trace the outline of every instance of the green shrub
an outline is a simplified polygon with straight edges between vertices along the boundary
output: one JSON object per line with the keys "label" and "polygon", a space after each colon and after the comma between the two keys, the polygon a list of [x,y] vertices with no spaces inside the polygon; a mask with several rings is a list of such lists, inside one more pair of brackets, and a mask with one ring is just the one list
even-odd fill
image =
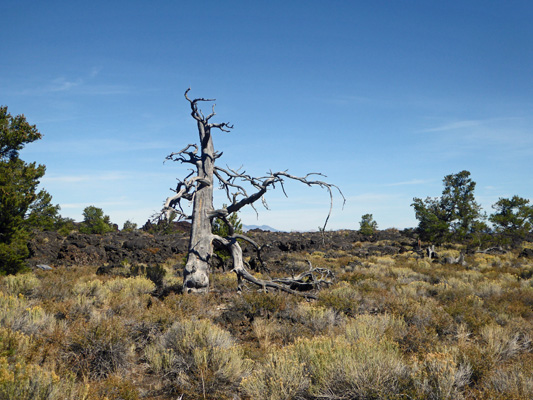
{"label": "green shrub", "polygon": [[145,349],[145,356],[153,372],[157,374],[162,379],[167,391],[183,393],[183,392],[200,394],[214,398],[218,396],[226,396],[237,389],[243,377],[247,376],[249,368],[248,363],[243,357],[241,349],[237,346],[229,333],[207,320],[182,320],[173,324],[169,330]]}
{"label": "green shrub", "polygon": [[308,375],[305,370],[305,365],[298,360],[291,348],[288,349],[278,350],[268,356],[267,360],[263,363],[258,365],[258,369],[254,371],[251,375],[243,379],[241,386],[243,390],[251,399],[262,400],[285,400],[303,398],[308,391],[311,382]]}
{"label": "green shrub", "polygon": [[109,216],[105,215],[102,209],[94,206],[87,206],[83,211],[84,220],[79,228],[80,232],[90,234],[102,234],[113,231],[113,227],[110,221]]}
{"label": "green shrub", "polygon": [[251,319],[257,317],[270,317],[285,311],[291,306],[295,306],[297,299],[280,293],[248,292],[239,297],[233,302],[232,307],[233,311],[241,313]]}
{"label": "green shrub", "polygon": [[444,351],[425,354],[422,360],[416,363],[414,367],[415,372],[414,377],[415,384],[422,398],[430,400],[455,400],[463,398],[463,391],[469,382],[471,374],[471,368],[469,364],[458,364],[449,350],[445,349]]}
{"label": "green shrub", "polygon": [[74,382],[67,377],[62,380],[52,371],[45,367],[26,363],[22,361],[11,363],[4,357],[0,357],[0,399],[11,400],[82,400],[86,399],[86,388],[76,386]]}
{"label": "green shrub", "polygon": [[480,332],[483,343],[483,348],[486,356],[493,360],[494,364],[498,364],[507,361],[523,352],[530,350],[531,338],[523,335],[515,331],[508,327],[504,327],[494,324],[490,324],[481,328]]}
{"label": "green shrub", "polygon": [[319,304],[332,309],[339,313],[341,313],[352,316],[357,314],[362,298],[362,296],[359,291],[349,284],[342,282],[340,284],[324,290],[319,293]]}
{"label": "green shrub", "polygon": [[19,294],[18,296],[6,295],[0,292],[0,321],[3,326],[15,331],[19,331],[28,334],[35,334],[42,331],[50,330],[55,325],[55,319],[39,305],[32,305],[23,295]]}
{"label": "green shrub", "polygon": [[124,222],[123,226],[122,231],[128,232],[132,232],[136,230],[137,230],[137,224],[129,220],[128,220]]}
{"label": "green shrub", "polygon": [[0,275],[9,274],[14,274],[20,272],[28,271],[25,261],[29,256],[29,251],[27,245],[29,237],[25,234],[21,233],[21,234],[11,238],[9,243],[0,243]]}
{"label": "green shrub", "polygon": [[115,318],[109,319],[98,319],[87,322],[82,321],[75,323],[64,343],[61,352],[61,357],[65,366],[79,377],[98,380],[105,378],[114,373],[123,371],[129,366],[132,354],[132,340],[125,328],[123,322]]}
{"label": "green shrub", "polygon": [[524,366],[515,364],[507,366],[501,366],[491,371],[490,375],[484,385],[487,394],[487,398],[507,400],[522,399],[533,399],[533,362],[529,361],[529,365]]}
{"label": "green shrub", "polygon": [[360,339],[352,343],[342,337],[332,338],[320,338],[309,340],[301,340],[295,344],[295,351],[300,361],[305,364],[311,380],[310,392],[312,396],[323,397],[332,394],[338,397],[345,396],[349,398],[380,399],[394,398],[402,392],[404,382],[408,375],[408,370],[402,359],[397,346],[389,340]]}
{"label": "green shrub", "polygon": [[250,377],[244,380],[242,385],[246,393],[255,399],[328,398],[333,399],[389,399],[398,398],[404,391],[409,371],[402,359],[397,346],[389,340],[361,339],[350,341],[342,337],[318,337],[311,339],[301,339],[281,351],[273,353],[263,366],[259,366]]}
{"label": "green shrub", "polygon": [[356,341],[360,339],[373,339],[380,340],[386,337],[399,341],[405,337],[407,333],[407,326],[403,319],[389,314],[385,314],[371,315],[365,314],[356,316],[355,318],[348,321],[345,327],[345,337],[350,341]]}
{"label": "green shrub", "polygon": [[34,274],[30,273],[25,273],[27,274],[12,275],[0,278],[0,289],[7,294],[16,296],[20,294],[26,296],[30,294],[40,285],[40,281],[36,278]]}
{"label": "green shrub", "polygon": [[326,307],[309,303],[300,303],[291,314],[292,318],[310,329],[311,333],[317,335],[328,333],[330,330],[345,323],[345,319],[344,315],[337,312],[331,308]]}

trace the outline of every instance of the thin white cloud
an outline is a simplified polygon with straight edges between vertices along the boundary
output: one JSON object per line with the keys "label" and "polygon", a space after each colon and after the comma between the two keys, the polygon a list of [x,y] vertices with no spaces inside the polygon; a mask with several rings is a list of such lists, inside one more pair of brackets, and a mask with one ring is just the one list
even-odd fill
{"label": "thin white cloud", "polygon": [[393,183],[383,185],[386,186],[399,186],[412,185],[416,185],[427,184],[432,182],[432,180],[414,179],[408,181],[404,181]]}
{"label": "thin white cloud", "polygon": [[115,206],[124,206],[126,201],[123,200],[119,201],[112,201],[92,202],[70,203],[60,203],[61,210],[66,209],[79,209],[83,210],[84,208],[89,206],[93,206],[101,208]]}
{"label": "thin white cloud", "polygon": [[[476,119],[472,119],[451,121],[440,125],[435,127],[424,129],[417,131],[419,133],[423,133],[440,132],[460,130],[470,128],[475,128],[484,127],[488,129],[489,127],[500,126],[507,129],[515,123],[521,121],[521,118],[511,117],[500,117],[498,118]],[[504,122],[503,126],[500,125]],[[486,129],[482,130],[485,131]]]}
{"label": "thin white cloud", "polygon": [[30,88],[20,89],[24,84],[24,82],[17,83],[17,89],[10,91],[6,88],[7,91],[14,95],[29,96],[44,95],[52,93],[59,93],[66,92],[84,95],[108,95],[125,94],[130,93],[129,87],[112,84],[106,84],[95,82],[102,68],[98,67],[94,67],[86,74],[81,76],[75,77],[58,76],[46,82],[36,82],[34,78],[29,82],[26,82]]}
{"label": "thin white cloud", "polygon": [[46,174],[42,179],[42,183],[46,185],[51,183],[62,184],[69,184],[93,182],[107,182],[131,180],[139,181],[143,179],[153,180],[160,178],[170,179],[174,176],[173,172],[154,172],[122,171],[107,171],[109,172],[87,174],[87,173],[72,175]]}
{"label": "thin white cloud", "polygon": [[134,178],[136,175],[130,173],[120,172],[105,172],[107,173],[95,174],[66,175],[46,175],[42,178],[43,183],[76,183],[94,181],[114,181]]}
{"label": "thin white cloud", "polygon": [[491,120],[465,120],[461,121],[451,122],[437,127],[425,129],[417,131],[422,133],[439,132],[448,131],[467,128],[476,127],[485,124]]}
{"label": "thin white cloud", "polygon": [[59,92],[68,91],[75,87],[79,86],[83,84],[83,79],[69,80],[63,77],[59,77],[59,78],[54,79],[49,86],[48,85],[47,91],[55,92]]}
{"label": "thin white cloud", "polygon": [[371,203],[393,201],[394,199],[398,199],[401,195],[393,193],[392,194],[384,193],[363,193],[363,194],[347,197],[347,203]]}
{"label": "thin white cloud", "polygon": [[144,141],[98,138],[79,139],[55,140],[51,139],[45,142],[39,144],[38,148],[36,147],[25,149],[26,153],[39,152],[55,153],[82,154],[85,156],[89,154],[118,153],[137,151],[156,150],[163,149],[168,152],[169,142],[159,141]]}

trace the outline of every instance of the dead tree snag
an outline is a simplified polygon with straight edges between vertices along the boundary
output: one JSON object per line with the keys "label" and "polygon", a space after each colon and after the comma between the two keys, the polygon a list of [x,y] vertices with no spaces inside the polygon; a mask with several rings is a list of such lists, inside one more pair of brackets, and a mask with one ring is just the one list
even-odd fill
{"label": "dead tree snag", "polygon": [[[265,288],[273,288],[291,293],[299,293],[303,289],[316,288],[331,283],[332,274],[327,270],[313,268],[297,277],[273,280],[264,280],[256,278],[246,270],[241,248],[237,239],[245,240],[258,250],[261,248],[253,241],[245,236],[236,234],[227,217],[247,205],[253,207],[256,201],[261,200],[265,206],[264,194],[278,183],[284,192],[284,180],[295,180],[310,186],[317,186],[327,190],[330,196],[330,209],[324,225],[325,227],[331,213],[333,197],[333,189],[337,190],[344,200],[343,194],[338,187],[323,181],[313,179],[324,175],[317,173],[311,173],[302,177],[291,175],[286,171],[272,172],[260,177],[254,177],[240,171],[229,168],[222,168],[215,165],[216,160],[223,154],[214,150],[212,134],[216,130],[228,132],[234,127],[228,123],[214,123],[210,122],[215,113],[213,104],[211,113],[205,117],[199,107],[200,102],[211,102],[215,100],[202,98],[192,99],[188,97],[190,89],[186,89],[185,96],[191,107],[191,116],[196,120],[199,137],[199,144],[190,144],[180,151],[166,156],[169,160],[192,165],[192,171],[185,179],[179,180],[173,195],[166,200],[162,213],[168,220],[174,212],[181,218],[190,219],[192,223],[187,261],[183,272],[185,293],[204,293],[209,291],[209,282],[210,262],[213,256],[213,244],[224,247],[232,254],[233,270],[237,275],[240,289],[244,280]],[[213,204],[213,191],[215,179],[220,189],[225,191],[229,205],[215,210]],[[212,233],[213,220],[220,218],[229,227],[229,235],[225,238]],[[186,215],[180,202],[184,200],[192,202],[192,215]]]}

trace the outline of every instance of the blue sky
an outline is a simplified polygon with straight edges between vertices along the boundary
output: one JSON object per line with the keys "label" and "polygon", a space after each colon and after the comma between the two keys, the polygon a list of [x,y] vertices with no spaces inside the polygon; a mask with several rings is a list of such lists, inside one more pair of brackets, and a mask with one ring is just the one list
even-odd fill
{"label": "blue sky", "polygon": [[[2,0],[2,50],[0,54],[0,104],[8,106],[11,114],[24,114],[45,136],[22,151],[22,158],[48,166],[42,184],[61,207],[61,214],[81,221],[83,208],[91,204],[102,208],[119,225],[129,218],[141,226],[163,203],[177,179],[187,175],[186,166],[163,162],[166,155],[198,140],[196,128],[182,93],[191,86],[191,97],[215,97],[218,122],[227,121],[235,124],[232,133],[215,133],[215,147],[225,154],[218,162],[259,176],[271,170],[287,170],[295,175],[321,171],[346,194],[346,206],[337,196],[329,229],[358,229],[362,214],[372,213],[380,228],[417,226],[411,204],[413,197],[440,196],[443,176],[467,169],[477,183],[476,198],[488,213],[498,198],[518,195],[533,200],[533,3],[526,1],[305,1],[19,1]],[[328,213],[329,198],[326,192],[294,183],[287,186],[287,199],[280,190],[267,193],[268,209],[241,211],[244,224],[266,224],[282,230],[316,230]],[[216,205],[224,201],[217,194]]]}

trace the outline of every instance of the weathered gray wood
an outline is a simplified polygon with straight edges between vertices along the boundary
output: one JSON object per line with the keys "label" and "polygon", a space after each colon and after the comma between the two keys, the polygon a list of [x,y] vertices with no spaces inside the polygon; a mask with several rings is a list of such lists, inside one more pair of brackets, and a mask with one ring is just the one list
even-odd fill
{"label": "weathered gray wood", "polygon": [[[254,208],[254,203],[260,199],[267,208],[263,195],[278,183],[284,191],[283,183],[285,179],[295,180],[310,186],[317,186],[327,190],[330,196],[330,209],[324,224],[324,230],[331,214],[333,199],[333,189],[337,190],[344,200],[343,194],[338,187],[323,181],[310,179],[314,176],[324,176],[318,173],[311,173],[301,177],[290,175],[287,171],[273,172],[261,177],[253,177],[237,170],[215,166],[215,162],[222,154],[215,151],[212,136],[212,129],[228,132],[234,127],[226,123],[209,123],[210,119],[215,115],[213,104],[211,113],[206,118],[198,107],[198,103],[215,100],[200,98],[191,100],[188,96],[190,89],[186,90],[185,97],[190,104],[192,117],[196,120],[200,145],[190,144],[180,151],[170,154],[166,159],[193,165],[192,172],[183,180],[178,182],[174,195],[166,199],[162,213],[168,220],[174,212],[181,218],[191,219],[192,224],[186,264],[183,271],[184,281],[184,293],[205,293],[209,291],[210,262],[213,255],[213,242],[228,249],[232,255],[233,271],[237,274],[240,290],[243,279],[265,289],[269,287],[298,295],[302,290],[311,288],[316,289],[331,283],[333,276],[330,271],[322,269],[312,269],[299,277],[273,280],[264,280],[256,278],[246,270],[242,255],[242,251],[237,238],[250,242],[260,253],[260,246],[248,238],[235,234],[227,216],[248,205]],[[214,178],[225,192],[230,205],[220,209],[214,209],[213,202]],[[229,236],[223,238],[212,233],[212,226],[215,218],[221,218],[229,228]],[[181,200],[192,201],[192,215],[186,215],[181,206]],[[252,188],[253,193],[248,194],[245,186]],[[307,297],[315,297],[311,293]]]}

